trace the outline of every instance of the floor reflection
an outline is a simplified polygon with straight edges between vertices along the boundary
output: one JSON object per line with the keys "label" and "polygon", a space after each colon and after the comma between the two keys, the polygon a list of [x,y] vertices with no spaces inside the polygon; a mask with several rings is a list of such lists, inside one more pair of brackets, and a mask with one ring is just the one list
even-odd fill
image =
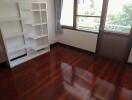
{"label": "floor reflection", "polygon": [[[85,74],[83,78],[83,75],[80,75],[84,73],[80,72],[84,70],[76,69],[75,68],[75,73],[72,72],[74,72],[71,65],[64,63],[63,64],[62,62],[61,67],[63,71],[64,83],[63,81],[64,87],[65,89],[72,94],[77,97],[84,100],[89,100],[91,95],[90,90],[89,91],[90,87],[85,87],[84,85],[85,81],[87,85],[88,82],[85,80],[87,80]],[[84,77],[84,81],[80,81],[80,80],[82,76],[82,80]],[[78,77],[80,78],[78,81]],[[87,76],[89,77],[88,74]]]}
{"label": "floor reflection", "polygon": [[101,100],[113,100],[113,98],[115,91],[115,85],[107,81],[99,79],[100,78],[97,78],[95,87],[93,92],[93,96],[96,98],[100,99]]}
{"label": "floor reflection", "polygon": [[119,100],[132,100],[132,91],[125,88],[122,88],[120,93]]}
{"label": "floor reflection", "polygon": [[72,94],[77,97],[81,99],[82,100],[92,100],[96,99],[103,100],[112,100],[112,99],[114,95],[115,90],[115,86],[111,83],[108,82],[97,77],[93,77],[95,76],[90,72],[86,70],[76,67],[75,68],[75,69],[70,65],[66,63],[62,63],[61,66],[63,74],[64,82],[63,81],[64,87],[65,89]]}

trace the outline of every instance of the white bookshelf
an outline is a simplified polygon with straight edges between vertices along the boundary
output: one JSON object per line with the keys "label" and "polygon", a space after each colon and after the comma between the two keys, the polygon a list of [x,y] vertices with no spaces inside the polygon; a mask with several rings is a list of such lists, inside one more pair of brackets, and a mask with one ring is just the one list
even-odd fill
{"label": "white bookshelf", "polygon": [[47,19],[47,2],[44,0],[20,0],[19,5],[20,5],[20,9],[21,17],[24,18],[25,18],[22,22],[23,27],[23,31],[27,33],[26,38],[26,45],[30,45],[31,46],[27,48],[27,53],[28,55],[32,55],[36,54],[36,55],[41,52],[45,52],[50,50],[49,45],[48,26],[47,28],[48,24]]}
{"label": "white bookshelf", "polygon": [[[49,51],[50,51],[49,42],[48,30],[47,13],[47,2],[44,0],[16,0],[16,2],[14,2],[10,3],[10,1],[6,2],[3,0],[1,0],[0,3],[0,12],[2,12],[0,18],[0,26],[5,45],[8,58],[11,68],[14,68],[15,66],[25,62],[33,58],[43,54]],[[2,10],[3,8],[4,10],[4,11]]]}

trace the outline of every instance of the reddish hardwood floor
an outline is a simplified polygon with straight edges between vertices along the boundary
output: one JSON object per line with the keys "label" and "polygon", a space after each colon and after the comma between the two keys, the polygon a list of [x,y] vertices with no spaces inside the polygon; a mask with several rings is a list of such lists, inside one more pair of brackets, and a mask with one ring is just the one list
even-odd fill
{"label": "reddish hardwood floor", "polygon": [[87,52],[70,47],[59,44],[51,48],[51,52],[43,55],[39,57],[20,65],[11,70],[7,67],[3,65],[0,66],[0,100],[132,100],[132,65],[126,65],[119,62],[114,61],[100,57],[95,57],[91,54]]}

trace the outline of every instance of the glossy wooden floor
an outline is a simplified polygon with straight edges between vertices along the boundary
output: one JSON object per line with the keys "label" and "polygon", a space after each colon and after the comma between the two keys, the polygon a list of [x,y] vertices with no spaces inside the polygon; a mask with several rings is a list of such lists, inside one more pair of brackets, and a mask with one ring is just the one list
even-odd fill
{"label": "glossy wooden floor", "polygon": [[51,52],[18,66],[12,70],[11,70],[7,67],[3,65],[0,66],[0,100],[132,100],[132,66],[130,65],[126,65],[119,62],[114,61],[100,57],[97,58],[93,55],[87,52],[59,44],[51,48]]}

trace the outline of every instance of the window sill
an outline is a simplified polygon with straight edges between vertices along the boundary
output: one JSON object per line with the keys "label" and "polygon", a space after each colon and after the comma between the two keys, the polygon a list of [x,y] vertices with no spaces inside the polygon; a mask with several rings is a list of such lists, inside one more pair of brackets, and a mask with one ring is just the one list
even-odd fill
{"label": "window sill", "polygon": [[123,36],[124,36],[128,37],[129,35],[129,33],[118,32],[108,31],[104,30],[104,33],[112,35]]}
{"label": "window sill", "polygon": [[[126,36],[125,37],[129,36],[129,33],[116,32],[110,31],[104,31],[104,33],[111,35]],[[74,29],[73,27],[67,26],[62,26],[63,29],[67,29],[77,31],[86,32],[95,34],[99,34],[99,32],[88,31],[84,30]]]}
{"label": "window sill", "polygon": [[63,29],[68,29],[73,30],[75,29],[71,26],[62,26]]}
{"label": "window sill", "polygon": [[84,30],[74,29],[73,27],[67,26],[62,26],[63,29],[66,29],[78,31],[91,33],[95,34],[99,34],[99,32],[88,31]]}
{"label": "window sill", "polygon": [[77,31],[86,32],[95,34],[99,34],[99,32],[89,31],[85,30],[75,29]]}

